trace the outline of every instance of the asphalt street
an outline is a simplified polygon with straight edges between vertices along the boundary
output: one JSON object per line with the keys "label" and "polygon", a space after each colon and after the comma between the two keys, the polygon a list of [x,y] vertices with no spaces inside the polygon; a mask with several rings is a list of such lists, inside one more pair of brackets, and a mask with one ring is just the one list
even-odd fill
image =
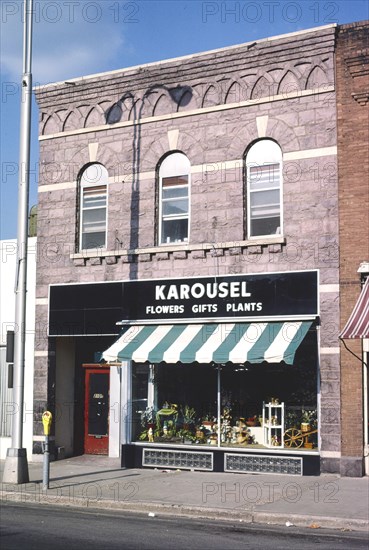
{"label": "asphalt street", "polygon": [[293,527],[243,525],[239,522],[225,524],[209,520],[195,520],[180,518],[163,518],[159,515],[139,514],[130,514],[122,512],[97,512],[58,507],[37,506],[28,504],[3,503],[1,508],[0,541],[2,550],[51,548],[55,550],[72,550],[87,547],[91,550],[116,549],[149,550],[183,550],[236,550],[240,549],[265,550],[281,550],[292,549],[307,550],[318,548],[322,550],[342,549],[359,550],[368,548],[368,534],[361,532],[333,531],[318,529],[304,529]]}

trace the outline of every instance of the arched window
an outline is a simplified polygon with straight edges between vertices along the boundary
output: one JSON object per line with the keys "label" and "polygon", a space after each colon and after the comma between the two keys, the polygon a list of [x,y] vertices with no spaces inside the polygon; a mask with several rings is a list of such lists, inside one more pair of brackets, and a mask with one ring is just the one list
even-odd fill
{"label": "arched window", "polygon": [[80,177],[80,207],[79,248],[81,249],[106,248],[107,219],[107,193],[108,173],[105,167],[99,163],[94,163],[87,166],[83,171]]}
{"label": "arched window", "polygon": [[281,149],[277,143],[269,139],[262,139],[251,146],[246,157],[247,179],[247,225],[249,238],[274,235],[282,233],[282,153]]}
{"label": "arched window", "polygon": [[159,244],[165,244],[177,242],[187,242],[189,238],[189,199],[190,177],[190,163],[188,158],[184,154],[176,152],[169,155],[162,161],[159,171]]}

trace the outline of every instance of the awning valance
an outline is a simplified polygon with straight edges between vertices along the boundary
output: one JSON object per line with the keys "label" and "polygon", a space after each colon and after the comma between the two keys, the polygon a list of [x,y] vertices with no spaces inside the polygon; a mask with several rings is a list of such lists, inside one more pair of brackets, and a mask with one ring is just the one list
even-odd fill
{"label": "awning valance", "polygon": [[132,360],[141,363],[145,362],[156,363],[164,362],[169,363],[212,363],[225,363],[229,362],[238,364],[246,362],[259,363],[266,361],[270,363],[277,363],[283,361],[289,364],[293,363],[296,350],[306,335],[312,323],[310,320],[300,322],[242,323],[160,325],[133,325],[108,349],[103,354],[103,359],[108,362],[112,362]]}
{"label": "awning valance", "polygon": [[369,277],[367,277],[366,281],[361,291],[360,295],[348,321],[339,336],[342,339],[369,338]]}

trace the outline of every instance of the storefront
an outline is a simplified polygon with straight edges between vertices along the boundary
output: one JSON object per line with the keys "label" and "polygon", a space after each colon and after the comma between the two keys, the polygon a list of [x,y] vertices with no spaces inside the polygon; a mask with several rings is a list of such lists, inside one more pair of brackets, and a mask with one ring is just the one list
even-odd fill
{"label": "storefront", "polygon": [[319,472],[319,356],[318,347],[319,303],[317,270],[183,279],[130,281],[122,283],[120,304],[122,335],[103,354],[103,361],[110,365],[121,365],[125,399],[121,406],[126,413],[122,421],[122,465],[226,471],[306,474]]}

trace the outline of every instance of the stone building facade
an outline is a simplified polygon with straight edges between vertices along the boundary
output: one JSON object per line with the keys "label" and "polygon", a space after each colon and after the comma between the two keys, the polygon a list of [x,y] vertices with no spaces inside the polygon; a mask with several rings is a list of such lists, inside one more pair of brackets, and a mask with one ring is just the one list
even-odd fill
{"label": "stone building facade", "polygon": [[[81,364],[94,362],[94,351],[102,351],[113,343],[119,332],[117,328],[95,334],[66,333],[49,327],[59,319],[50,305],[51,288],[72,285],[105,284],[114,282],[202,278],[309,272],[317,274],[318,312],[314,321],[313,351],[317,389],[315,394],[319,428],[316,448],[305,453],[319,459],[319,471],[340,472],[342,453],[348,453],[345,441],[341,450],[341,422],[340,397],[342,390],[338,337],[340,318],[339,289],[337,145],[337,128],[335,71],[336,25],[327,26],[205,53],[82,78],[37,88],[36,95],[40,111],[40,172],[37,234],[39,251],[36,305],[37,331],[36,338],[34,400],[34,453],[40,453],[41,413],[46,408],[56,411],[55,446],[70,455],[84,452],[83,431],[84,383]],[[247,180],[247,158],[252,146],[265,140],[277,144],[281,152],[282,191],[277,230],[260,236],[249,229],[253,214]],[[160,169],[170,153],[181,153],[189,160],[190,194],[187,237],[179,242],[162,242],[161,227],[164,217]],[[107,170],[106,242],[102,248],[84,248],[80,245],[84,170],[95,163]],[[121,454],[121,425],[125,423],[123,408],[119,409],[117,423],[109,422],[115,434],[109,445],[109,455]],[[121,387],[120,400],[127,390]]]}
{"label": "stone building facade", "polygon": [[[338,162],[340,229],[339,235],[340,249],[340,284],[341,328],[346,323],[360,293],[360,265],[369,260],[369,80],[369,21],[339,26],[337,32],[337,70],[336,74],[337,90]],[[342,454],[341,470],[344,475],[363,475],[363,456],[368,454],[368,430],[367,403],[368,395],[363,390],[363,364],[341,345]],[[368,341],[364,342],[364,349],[362,340],[352,340],[346,344],[359,358],[363,352],[369,352]],[[366,426],[363,431],[363,414],[366,410]],[[368,275],[368,269],[363,268],[362,273],[363,277]],[[367,445],[363,453],[364,440]],[[364,405],[366,399],[366,409]]]}

